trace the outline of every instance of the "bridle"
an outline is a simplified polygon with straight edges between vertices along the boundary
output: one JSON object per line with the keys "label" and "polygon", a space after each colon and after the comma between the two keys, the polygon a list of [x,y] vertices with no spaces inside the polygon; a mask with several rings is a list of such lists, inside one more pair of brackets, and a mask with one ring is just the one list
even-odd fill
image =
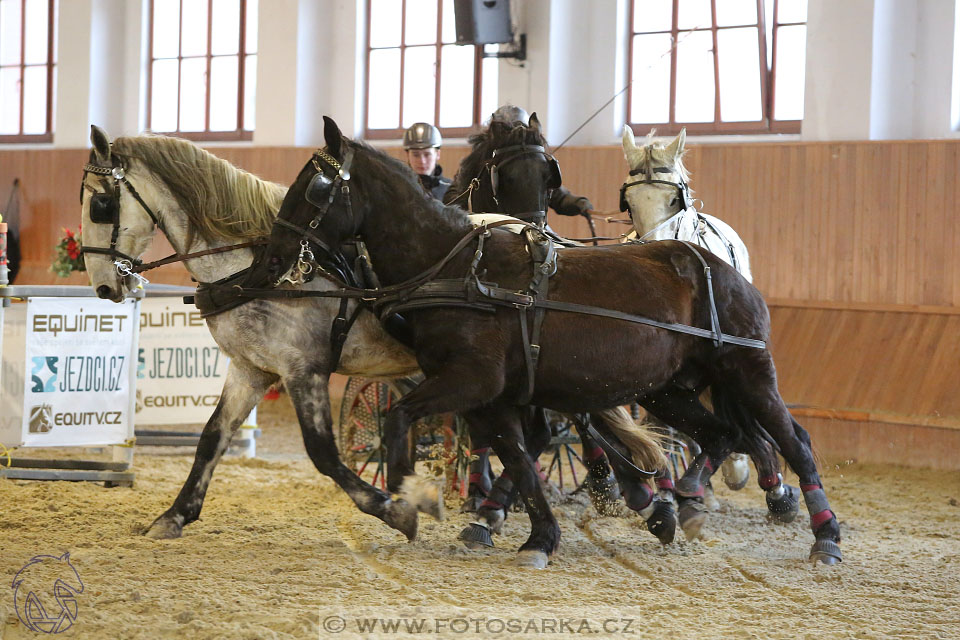
{"label": "bridle", "polygon": [[[84,165],[80,196],[81,206],[83,199],[83,189],[93,190],[90,205],[90,221],[97,224],[113,224],[109,247],[99,247],[83,244],[80,252],[106,255],[113,259],[119,274],[123,276],[135,275],[142,271],[143,262],[139,259],[128,255],[118,250],[117,245],[120,229],[120,205],[121,187],[125,187],[151,219],[154,227],[162,229],[159,218],[147,204],[126,177],[126,167],[121,157],[111,152],[112,167],[88,163]],[[112,192],[96,192],[86,184],[87,173],[105,177],[111,177],[113,181]]]}
{"label": "bridle", "polygon": [[504,213],[498,198],[499,172],[502,167],[519,158],[532,155],[542,155],[548,163],[550,176],[545,189],[539,193],[538,210],[523,212],[512,212],[507,215],[540,224],[545,221],[550,192],[562,185],[562,176],[557,160],[541,145],[520,144],[494,149],[491,159],[484,164],[465,190],[452,199],[448,204],[455,204],[466,195],[468,212],[476,212],[473,203],[473,192],[480,187],[481,178],[488,176],[494,201],[498,211],[485,213]]}
{"label": "bridle", "polygon": [[[316,214],[304,227],[279,217],[275,219],[275,224],[298,233],[301,237],[299,255],[292,268],[287,270],[272,286],[277,286],[283,282],[302,284],[312,271],[316,262],[310,243],[314,244],[332,260],[336,260],[338,253],[314,233],[318,226],[338,197],[344,197],[346,210],[352,225],[354,218],[349,188],[350,170],[354,156],[354,150],[347,144],[342,164],[324,149],[318,149],[310,159],[317,172],[311,179],[304,193],[304,199],[316,209]],[[328,176],[325,166],[330,168],[334,173],[333,177]]]}
{"label": "bridle", "polygon": [[686,183],[681,176],[677,182],[655,179],[652,174],[675,173],[672,169],[665,167],[650,167],[649,158],[646,166],[633,169],[628,173],[632,176],[643,174],[646,179],[635,180],[623,183],[620,189],[620,211],[629,212],[629,204],[626,199],[626,192],[628,188],[639,185],[652,184],[662,184],[677,189],[677,194],[673,201],[683,204],[679,211],[686,210],[693,206],[694,200]]}
{"label": "bridle", "polygon": [[[103,254],[113,259],[118,274],[123,277],[132,276],[145,285],[146,280],[140,273],[157,267],[198,257],[264,244],[266,240],[256,240],[184,254],[175,253],[159,260],[148,263],[144,263],[139,259],[119,251],[116,246],[120,230],[120,203],[121,187],[126,188],[151,219],[153,227],[164,231],[159,217],[146,203],[135,188],[126,177],[127,166],[122,157],[111,152],[112,167],[90,163],[84,164],[80,195],[80,201],[82,206],[84,188],[92,192],[90,210],[91,223],[113,225],[109,247],[97,247],[81,243],[81,253]],[[86,184],[87,173],[113,179],[112,192],[98,192]]]}

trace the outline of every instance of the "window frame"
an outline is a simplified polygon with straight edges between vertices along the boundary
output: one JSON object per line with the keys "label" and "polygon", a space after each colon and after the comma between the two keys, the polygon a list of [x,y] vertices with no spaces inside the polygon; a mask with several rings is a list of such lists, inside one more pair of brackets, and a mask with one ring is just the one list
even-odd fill
{"label": "window frame", "polygon": [[[147,130],[159,134],[178,137],[198,142],[252,141],[254,130],[244,130],[244,102],[246,79],[246,56],[257,55],[259,69],[259,47],[253,55],[246,52],[247,0],[240,0],[238,62],[237,125],[237,129],[228,131],[210,131],[210,78],[211,62],[213,57],[226,57],[230,55],[216,56],[212,55],[211,50],[213,24],[212,15],[213,0],[207,0],[207,44],[206,53],[202,56],[187,56],[188,59],[204,58],[206,62],[205,105],[204,114],[205,128],[201,131],[180,131],[180,95],[182,79],[182,66],[184,58],[182,51],[183,0],[179,0],[180,6],[178,40],[178,53],[176,57],[162,58],[154,58],[154,10],[155,0],[149,0],[148,43],[146,108]],[[154,63],[157,59],[178,60],[177,110],[177,130],[169,131],[153,131],[152,125],[153,69]]]}
{"label": "window frame", "polygon": [[[20,18],[20,59],[18,65],[5,65],[5,68],[19,67],[20,74],[19,83],[20,89],[19,102],[19,134],[0,134],[0,144],[11,143],[49,143],[53,141],[53,108],[55,96],[54,77],[56,62],[54,55],[56,48],[57,26],[57,0],[47,0],[48,21],[47,32],[47,62],[42,64],[25,64],[26,26],[26,0],[20,0],[21,9]],[[41,134],[23,134],[24,118],[24,81],[25,69],[28,67],[45,66],[47,87],[46,96],[46,131]]]}
{"label": "window frame", "polygon": [[[633,86],[627,91],[626,119],[636,134],[643,135],[651,128],[656,128],[660,135],[675,135],[685,128],[688,133],[697,135],[776,134],[795,134],[801,132],[802,120],[774,120],[778,31],[781,26],[804,25],[808,23],[779,23],[779,0],[773,0],[773,22],[771,38],[767,41],[765,3],[771,0],[756,0],[757,22],[753,24],[718,27],[717,22],[716,0],[710,0],[711,14],[711,26],[707,28],[682,30],[678,28],[679,0],[672,0],[672,18],[670,31],[642,32],[647,33],[669,33],[672,43],[670,54],[669,123],[635,123],[630,120],[633,101]],[[759,121],[723,122],[721,117],[718,38],[718,30],[756,26],[758,33],[758,55],[762,117]],[[680,33],[687,33],[693,31],[710,31],[712,35],[714,87],[714,122],[681,123],[676,121],[677,57],[677,44]],[[628,15],[628,78],[632,83],[634,39],[639,32],[634,32],[634,15],[636,0],[630,0]],[[766,66],[767,46],[772,47],[770,70]]]}
{"label": "window frame", "polygon": [[[406,49],[412,47],[426,47],[430,44],[408,45],[404,42],[406,27],[406,8],[407,0],[396,0],[401,2],[401,21],[400,44],[395,47],[378,47],[377,50],[392,49],[400,49],[399,127],[394,129],[370,129],[369,124],[370,66],[371,42],[372,0],[366,0],[366,39],[363,123],[363,134],[365,139],[378,140],[402,139],[405,129],[402,125],[405,76],[404,67]],[[476,132],[481,125],[483,115],[481,111],[481,99],[484,44],[474,44],[475,50],[472,124],[467,127],[441,127],[435,123],[442,136],[448,138],[464,138]],[[443,14],[443,0],[436,0],[438,5],[437,16],[437,33],[434,45],[436,53],[434,110],[437,121],[440,114],[442,46],[455,44],[442,42]]]}

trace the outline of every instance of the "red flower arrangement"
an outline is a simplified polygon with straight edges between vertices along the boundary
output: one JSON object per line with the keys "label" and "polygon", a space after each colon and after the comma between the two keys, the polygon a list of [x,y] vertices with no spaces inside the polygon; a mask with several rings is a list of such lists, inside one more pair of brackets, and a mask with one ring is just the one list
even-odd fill
{"label": "red flower arrangement", "polygon": [[79,236],[82,232],[82,225],[78,230],[77,236],[69,229],[63,228],[64,235],[55,246],[55,258],[51,266],[51,271],[62,277],[68,277],[73,271],[85,271],[85,266],[81,256],[81,244],[79,240]]}

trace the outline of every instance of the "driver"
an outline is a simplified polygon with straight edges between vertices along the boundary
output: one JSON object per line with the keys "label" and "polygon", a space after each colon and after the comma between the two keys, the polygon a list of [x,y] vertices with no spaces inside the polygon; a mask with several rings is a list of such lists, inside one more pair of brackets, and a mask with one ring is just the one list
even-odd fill
{"label": "driver", "polygon": [[[582,215],[586,216],[594,208],[592,204],[586,197],[573,195],[564,185],[552,191],[548,205],[559,214],[569,216]],[[490,121],[495,120],[506,123],[518,123],[528,126],[529,122],[529,114],[522,108],[509,103],[498,108],[491,116]]]}
{"label": "driver", "polygon": [[406,152],[407,163],[418,175],[420,182],[424,189],[436,199],[441,200],[451,184],[451,180],[442,175],[442,167],[438,164],[442,142],[441,134],[435,126],[424,122],[419,122],[414,124],[405,131],[403,139],[403,147]]}

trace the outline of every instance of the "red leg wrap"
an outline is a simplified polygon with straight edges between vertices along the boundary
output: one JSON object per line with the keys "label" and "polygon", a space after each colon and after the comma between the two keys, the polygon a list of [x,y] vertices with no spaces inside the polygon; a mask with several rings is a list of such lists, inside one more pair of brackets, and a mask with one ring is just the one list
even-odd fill
{"label": "red leg wrap", "polygon": [[781,482],[779,475],[775,475],[765,476],[758,479],[759,486],[765,490],[769,490],[778,486]]}
{"label": "red leg wrap", "polygon": [[815,531],[822,525],[830,520],[830,519],[835,517],[833,513],[829,508],[811,516],[811,528]]}
{"label": "red leg wrap", "polygon": [[665,490],[674,491],[675,487],[672,478],[666,477],[664,478],[658,478],[656,481],[656,486],[660,489]]}

